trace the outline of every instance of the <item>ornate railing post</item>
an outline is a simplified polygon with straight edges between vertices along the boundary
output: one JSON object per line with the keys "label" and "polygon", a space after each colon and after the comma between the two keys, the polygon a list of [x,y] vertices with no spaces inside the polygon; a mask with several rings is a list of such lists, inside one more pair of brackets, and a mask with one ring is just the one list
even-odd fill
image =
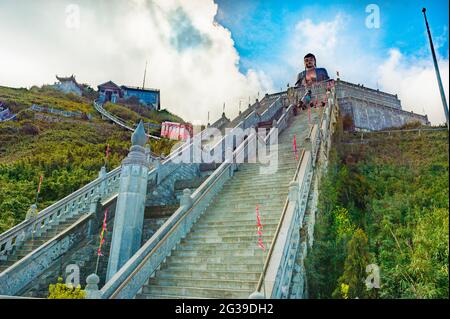
{"label": "ornate railing post", "polygon": [[114,224],[107,275],[108,280],[127,262],[140,247],[142,238],[142,230],[144,218],[144,213],[148,181],[148,173],[149,167],[144,147],[147,141],[147,137],[141,120],[132,137],[132,144],[129,154],[122,162],[120,181],[120,186],[117,200]]}
{"label": "ornate railing post", "polygon": [[38,215],[37,206],[36,204],[32,204],[26,214],[25,220],[29,220],[36,217]]}
{"label": "ornate railing post", "polygon": [[183,206],[187,209],[189,209],[192,205],[191,190],[186,188],[186,189],[183,190],[183,194],[180,199],[180,207],[184,207]]}
{"label": "ornate railing post", "polygon": [[289,185],[289,190],[288,197],[290,202],[294,202],[299,200],[299,185],[298,181],[291,181]]}
{"label": "ornate railing post", "polygon": [[106,171],[106,167],[104,166],[102,166],[99,172],[98,177],[101,181],[100,185],[100,189],[99,194],[100,198],[102,198],[105,196],[106,192],[106,175],[107,175]]}
{"label": "ornate railing post", "polygon": [[99,277],[94,273],[94,274],[89,275],[86,280],[87,286],[86,284],[85,291],[86,295],[85,298],[88,299],[100,299],[101,297],[101,293],[99,289],[98,285],[100,281]]}

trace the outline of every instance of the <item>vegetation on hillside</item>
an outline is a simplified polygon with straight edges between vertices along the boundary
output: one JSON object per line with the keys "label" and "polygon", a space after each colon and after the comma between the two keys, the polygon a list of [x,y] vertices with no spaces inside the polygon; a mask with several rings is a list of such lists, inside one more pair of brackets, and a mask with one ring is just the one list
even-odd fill
{"label": "vegetation on hillside", "polygon": [[[139,104],[132,103],[125,105],[109,103],[105,103],[104,107],[107,111],[121,119],[129,125],[132,126],[136,124],[142,119],[145,123],[150,123],[159,124],[165,121],[184,123],[182,119],[166,110],[157,111],[155,110],[151,110]],[[155,134],[160,132],[160,129],[151,129],[149,133]]]}
{"label": "vegetation on hillside", "polygon": [[0,85],[0,101],[4,102],[11,110],[14,113],[27,109],[33,104],[44,107],[50,107],[62,110],[71,111],[79,111],[87,114],[94,113],[91,101],[86,98],[78,96],[74,94],[66,94],[47,86],[41,88],[33,87],[29,90],[25,88],[17,88],[1,87]]}
{"label": "vegetation on hillside", "polygon": [[[379,134],[368,144],[360,144],[357,138],[353,139],[354,144],[341,144],[337,141],[331,153],[328,173],[322,180],[314,246],[307,260],[308,285],[310,297],[317,298],[448,298],[449,206],[448,131],[430,132],[413,132],[383,137]],[[367,290],[364,281],[368,275],[365,267],[369,264],[376,264],[380,270],[380,289]]]}
{"label": "vegetation on hillside", "polygon": [[[30,205],[34,203],[40,175],[44,176],[37,209],[41,210],[78,189],[96,178],[101,167],[105,161],[105,153],[108,143],[110,147],[110,154],[107,166],[108,171],[118,166],[123,158],[127,155],[131,144],[131,132],[123,130],[95,116],[91,121],[75,118],[66,118],[51,114],[42,113],[46,118],[36,118],[37,113],[29,110],[20,113],[17,121],[0,123],[0,234],[23,220]],[[50,88],[14,89],[0,87],[0,99],[15,112],[28,108],[32,103],[57,108],[61,110],[79,111],[93,114],[97,113],[91,103],[73,95],[61,93]],[[151,139],[150,143],[152,151],[157,154],[169,154],[175,142],[165,139],[157,140]]]}

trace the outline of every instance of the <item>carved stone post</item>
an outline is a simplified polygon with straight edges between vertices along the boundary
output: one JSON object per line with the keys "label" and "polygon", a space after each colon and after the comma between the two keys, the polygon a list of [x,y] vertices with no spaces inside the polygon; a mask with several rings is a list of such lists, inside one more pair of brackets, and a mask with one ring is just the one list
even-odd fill
{"label": "carved stone post", "polygon": [[112,241],[108,265],[107,280],[109,280],[133,255],[140,247],[142,238],[142,232],[148,180],[148,164],[145,152],[144,146],[147,140],[142,121],[141,121],[132,136],[132,144],[129,154],[122,162],[119,192],[117,201]]}
{"label": "carved stone post", "polygon": [[180,207],[184,207],[183,206],[187,209],[191,207],[192,205],[191,193],[190,189],[187,189],[187,188],[183,190],[183,194],[180,199]]}
{"label": "carved stone post", "polygon": [[295,202],[297,199],[299,195],[299,186],[297,181],[291,181],[289,185],[289,190],[288,197],[290,202]]}
{"label": "carved stone post", "polygon": [[86,295],[86,299],[100,299],[101,297],[101,293],[99,289],[98,284],[100,280],[98,276],[96,274],[92,274],[87,277],[86,282],[87,284],[85,288]]}
{"label": "carved stone post", "polygon": [[151,148],[149,144],[148,143],[145,147],[145,153],[147,160],[148,163],[152,163],[151,150]]}
{"label": "carved stone post", "polygon": [[260,291],[256,291],[252,293],[249,297],[249,299],[265,299],[263,293],[259,292]]}
{"label": "carved stone post", "polygon": [[106,171],[106,167],[104,166],[102,166],[99,172],[98,177],[100,179],[101,179],[99,195],[102,199],[106,192],[106,175],[107,175]]}
{"label": "carved stone post", "polygon": [[275,118],[272,123],[272,127],[275,128],[279,127],[278,126],[277,120]]}
{"label": "carved stone post", "polygon": [[28,220],[32,218],[35,218],[38,214],[37,208],[36,204],[32,204],[26,214],[26,218],[24,219]]}

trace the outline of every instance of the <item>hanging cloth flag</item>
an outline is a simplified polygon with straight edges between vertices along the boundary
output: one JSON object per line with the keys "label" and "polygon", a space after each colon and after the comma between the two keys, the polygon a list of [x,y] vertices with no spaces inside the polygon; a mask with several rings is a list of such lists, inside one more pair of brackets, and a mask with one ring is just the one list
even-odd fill
{"label": "hanging cloth flag", "polygon": [[37,205],[39,196],[40,193],[43,180],[43,176],[41,173],[40,178],[37,191],[36,194],[35,201],[35,205]]}
{"label": "hanging cloth flag", "polygon": [[105,240],[105,234],[107,230],[107,224],[106,220],[107,220],[108,209],[105,210],[105,211],[103,223],[102,228],[100,235],[100,242],[99,247],[97,251],[97,255],[99,256],[103,256],[101,250]]}
{"label": "hanging cloth flag", "polygon": [[258,246],[265,252],[266,249],[264,243],[263,245],[262,237],[263,233],[262,232],[263,226],[261,222],[261,218],[258,205],[256,205],[256,209],[257,225],[258,231],[257,229],[258,239]]}
{"label": "hanging cloth flag", "polygon": [[43,180],[43,176],[41,173],[40,178],[38,186],[37,194],[39,194],[41,189],[41,187]]}
{"label": "hanging cloth flag", "polygon": [[105,154],[105,165],[106,167],[109,158],[110,148],[109,144],[107,144],[107,146]]}
{"label": "hanging cloth flag", "polygon": [[297,146],[296,136],[294,133],[293,144],[293,149],[297,162],[299,158],[299,156]]}
{"label": "hanging cloth flag", "polygon": [[111,145],[107,144],[106,153],[106,159],[108,159],[109,158],[110,146]]}

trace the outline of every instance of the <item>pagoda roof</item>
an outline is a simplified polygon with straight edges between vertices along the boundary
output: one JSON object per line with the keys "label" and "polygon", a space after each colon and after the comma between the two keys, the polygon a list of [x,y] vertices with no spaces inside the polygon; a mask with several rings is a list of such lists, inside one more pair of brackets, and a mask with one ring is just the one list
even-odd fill
{"label": "pagoda roof", "polygon": [[99,90],[100,88],[115,89],[120,91],[121,89],[118,85],[111,81],[107,81],[109,82],[106,82],[102,84],[98,85]]}
{"label": "pagoda roof", "polygon": [[58,77],[60,76],[56,75],[57,80],[61,82],[72,82],[78,86],[79,88],[83,90],[83,86],[77,82],[74,75],[73,74],[69,77]]}

